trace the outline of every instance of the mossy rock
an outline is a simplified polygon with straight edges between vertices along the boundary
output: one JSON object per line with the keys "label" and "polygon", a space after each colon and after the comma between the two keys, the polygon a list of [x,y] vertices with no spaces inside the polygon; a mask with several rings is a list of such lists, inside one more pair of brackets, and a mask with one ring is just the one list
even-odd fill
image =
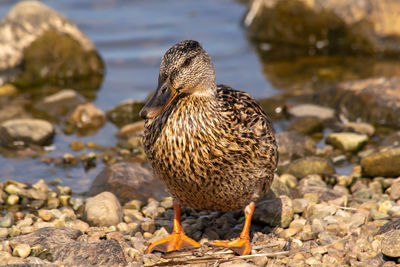
{"label": "mossy rock", "polygon": [[97,51],[87,51],[82,47],[80,43],[67,34],[64,34],[49,30],[45,32],[28,47],[24,50],[22,66],[20,74],[14,82],[19,87],[26,88],[35,85],[39,85],[47,83],[54,84],[66,84],[89,78],[93,76],[101,78],[95,80],[98,84],[90,87],[99,87],[101,82],[104,71],[104,64]]}

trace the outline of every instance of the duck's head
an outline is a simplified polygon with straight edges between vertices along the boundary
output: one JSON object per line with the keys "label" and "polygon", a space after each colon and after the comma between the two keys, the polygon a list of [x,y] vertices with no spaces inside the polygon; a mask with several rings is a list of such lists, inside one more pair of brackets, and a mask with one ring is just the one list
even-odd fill
{"label": "duck's head", "polygon": [[140,111],[140,116],[145,119],[155,118],[168,108],[177,96],[185,94],[193,94],[206,97],[208,96],[213,97],[216,91],[215,72],[213,65],[209,56],[201,46],[199,42],[191,40],[187,40],[179,43],[170,48],[164,55],[161,63],[157,90],[153,96]]}

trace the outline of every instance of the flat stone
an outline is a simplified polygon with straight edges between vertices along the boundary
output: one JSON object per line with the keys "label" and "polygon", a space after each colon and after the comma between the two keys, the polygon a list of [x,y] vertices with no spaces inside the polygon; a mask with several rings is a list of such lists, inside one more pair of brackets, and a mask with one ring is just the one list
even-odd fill
{"label": "flat stone", "polygon": [[326,139],[326,143],[331,145],[341,150],[345,151],[356,152],[362,148],[366,143],[368,140],[368,136],[364,134],[360,134],[348,132],[342,132],[340,133],[331,133]]}
{"label": "flat stone", "polygon": [[368,123],[362,122],[348,122],[343,125],[344,130],[352,131],[353,132],[357,132],[355,133],[371,136],[373,136],[375,132],[375,127],[372,125]]}
{"label": "flat stone", "polygon": [[315,157],[305,157],[293,161],[281,171],[283,173],[288,173],[300,178],[304,177],[311,174],[335,174],[335,170],[333,165],[331,161],[327,159],[323,158]]}
{"label": "flat stone", "polygon": [[376,177],[380,176],[387,177],[395,177],[400,176],[400,147],[393,148],[389,147],[379,151],[366,156],[362,158],[361,163],[362,171],[365,176]]}
{"label": "flat stone", "polygon": [[317,105],[313,104],[300,104],[302,105],[297,105],[293,107],[289,108],[289,114],[296,117],[312,116],[320,119],[323,120],[333,119],[335,114],[335,113],[334,109]]}
{"label": "flat stone", "polygon": [[122,221],[123,214],[121,206],[118,200],[115,195],[109,192],[104,192],[92,197],[87,199],[84,210],[84,220],[91,225],[98,226],[107,226],[116,225]]}
{"label": "flat stone", "polygon": [[120,162],[106,167],[101,171],[93,182],[89,189],[89,195],[93,196],[104,191],[108,191],[114,193],[119,199],[122,204],[135,199],[138,200],[146,201],[151,197],[160,199],[169,195],[166,190],[165,185],[158,179],[154,176],[151,170],[140,164],[136,163]]}
{"label": "flat stone", "polygon": [[25,144],[30,144],[47,145],[51,143],[54,133],[54,129],[51,123],[43,120],[35,119],[13,119],[4,122],[0,124],[0,143],[7,146],[20,143]]}
{"label": "flat stone", "polygon": [[45,97],[35,105],[36,109],[44,111],[53,116],[60,116],[65,115],[72,109],[78,105],[84,103],[85,98],[73,89],[64,89],[56,93]]}

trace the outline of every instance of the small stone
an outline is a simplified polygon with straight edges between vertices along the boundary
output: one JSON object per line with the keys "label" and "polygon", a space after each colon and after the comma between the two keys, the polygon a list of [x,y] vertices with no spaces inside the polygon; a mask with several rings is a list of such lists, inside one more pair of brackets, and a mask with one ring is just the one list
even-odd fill
{"label": "small stone", "polygon": [[160,201],[160,205],[164,208],[167,209],[171,209],[173,206],[173,202],[172,197],[167,197],[165,198]]}
{"label": "small stone", "polygon": [[305,177],[310,174],[335,174],[335,170],[332,162],[324,158],[314,157],[304,157],[291,162],[284,170],[283,172],[291,174],[299,178]]}
{"label": "small stone", "polygon": [[123,212],[120,204],[118,200],[115,195],[109,192],[103,192],[94,197],[88,198],[85,205],[83,217],[89,224],[97,226],[107,226],[116,225],[122,221]]}
{"label": "small stone", "polygon": [[47,208],[50,209],[54,209],[58,207],[59,207],[60,204],[60,200],[57,198],[48,198],[47,203]]}
{"label": "small stone", "polygon": [[[5,228],[1,227],[0,230],[0,238],[6,238],[8,236],[9,232],[8,228]],[[1,252],[1,248],[0,250]]]}
{"label": "small stone", "polygon": [[31,247],[27,244],[18,244],[13,250],[13,255],[16,256],[23,258],[25,258],[29,256],[31,252]]}
{"label": "small stone", "polygon": [[9,195],[6,201],[8,205],[14,205],[18,203],[19,202],[19,198],[18,195],[10,194],[12,195]]}
{"label": "small stone", "polygon": [[393,183],[388,190],[388,191],[390,195],[391,199],[396,200],[400,199],[400,181],[397,181]]}
{"label": "small stone", "polygon": [[71,142],[70,146],[73,151],[79,151],[83,149],[84,149],[85,145],[82,142],[78,141],[75,141]]}
{"label": "small stone", "polygon": [[45,221],[49,221],[53,219],[53,215],[49,210],[41,209],[38,212],[38,216]]}
{"label": "small stone", "polygon": [[144,218],[144,222],[143,220],[141,224],[141,229],[146,232],[153,233],[155,230],[155,225],[154,220],[152,220],[148,218],[146,218],[145,220]]}
{"label": "small stone", "polygon": [[50,181],[49,180],[49,185],[54,186],[56,186],[62,183],[62,179],[60,178],[56,178],[54,179]]}
{"label": "small stone", "polygon": [[293,207],[291,199],[284,195],[270,200],[265,200],[257,203],[253,216],[253,220],[261,222],[267,224],[271,226],[279,226],[283,228],[288,227],[293,217]]}
{"label": "small stone", "polygon": [[70,198],[70,201],[69,201],[71,205],[74,210],[78,210],[80,207],[84,205],[84,200],[81,198]]}
{"label": "small stone", "polygon": [[367,176],[375,177],[379,176],[388,177],[395,177],[400,176],[400,147],[394,147],[392,148],[390,147],[369,155],[362,158],[361,163],[363,174]]}
{"label": "small stone", "polygon": [[382,249],[382,253],[387,256],[390,257],[400,257],[400,230],[395,229],[397,230],[391,230],[383,234],[382,243],[381,241]]}
{"label": "small stone", "polygon": [[61,205],[65,207],[66,206],[68,206],[71,198],[71,196],[67,195],[61,195],[59,198]]}
{"label": "small stone", "polygon": [[31,186],[35,189],[41,192],[46,193],[50,190],[49,189],[46,183],[43,179],[40,179],[38,182]]}
{"label": "small stone", "polygon": [[344,132],[340,133],[331,133],[327,138],[325,143],[330,144],[335,147],[344,151],[346,151],[355,152],[359,150],[365,145],[368,140],[368,136],[354,133],[347,132]]}
{"label": "small stone", "polygon": [[65,225],[70,228],[79,230],[83,233],[87,232],[87,230],[91,227],[86,222],[79,220],[75,220],[73,221],[67,221]]}
{"label": "small stone", "polygon": [[68,186],[57,186],[57,187],[56,191],[58,195],[70,195],[71,193],[71,188]]}
{"label": "small stone", "polygon": [[69,122],[73,124],[76,128],[82,128],[80,129],[89,128],[98,128],[102,126],[105,122],[106,121],[106,117],[103,111],[95,106],[91,103],[86,103],[88,104],[82,104],[78,105],[69,119]]}
{"label": "small stone", "polygon": [[317,132],[321,132],[323,129],[323,122],[320,118],[313,116],[303,116],[301,117],[296,117],[290,124],[288,128],[290,130],[305,134],[312,134]]}
{"label": "small stone", "polygon": [[131,209],[140,210],[143,204],[143,202],[139,200],[135,200],[137,199],[133,200],[132,200],[126,203],[123,207],[125,209]]}
{"label": "small stone", "polygon": [[343,125],[345,130],[349,130],[355,132],[359,134],[365,134],[363,135],[373,136],[375,132],[375,130],[374,126],[368,123],[362,122],[349,122]]}
{"label": "small stone", "polygon": [[5,214],[3,217],[0,217],[0,227],[4,228],[8,228],[12,226],[14,223],[14,218],[12,214],[10,213]]}
{"label": "small stone", "polygon": [[302,230],[299,228],[289,228],[287,229],[286,229],[281,232],[280,232],[278,236],[281,238],[287,239],[288,238],[293,236]]}
{"label": "small stone", "polygon": [[309,203],[309,201],[305,199],[294,199],[292,203],[293,203],[293,209],[294,213],[303,213]]}
{"label": "small stone", "polygon": [[370,212],[371,218],[374,220],[379,220],[388,219],[391,217],[386,213],[377,211],[376,209],[371,209]]}

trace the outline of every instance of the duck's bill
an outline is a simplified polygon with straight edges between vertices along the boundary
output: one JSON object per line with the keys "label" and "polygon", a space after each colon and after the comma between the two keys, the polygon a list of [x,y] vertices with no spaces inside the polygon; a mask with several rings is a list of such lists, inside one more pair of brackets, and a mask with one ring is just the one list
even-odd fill
{"label": "duck's bill", "polygon": [[173,87],[166,83],[162,84],[164,85],[158,87],[155,93],[152,97],[145,105],[142,109],[139,114],[143,119],[151,119],[156,117],[169,107],[172,102],[178,94],[176,90]]}

